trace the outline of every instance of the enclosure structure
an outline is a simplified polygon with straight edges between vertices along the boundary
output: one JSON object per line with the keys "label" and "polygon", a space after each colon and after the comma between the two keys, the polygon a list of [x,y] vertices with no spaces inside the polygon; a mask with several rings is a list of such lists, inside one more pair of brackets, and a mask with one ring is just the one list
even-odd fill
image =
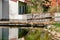
{"label": "enclosure structure", "polygon": [[[20,15],[20,13],[24,13],[25,12],[25,10],[24,11],[25,7],[24,6],[26,5],[25,0],[0,0],[0,9],[2,9],[0,10],[1,12],[0,12],[0,20],[6,21],[6,20],[8,21],[9,20],[10,21],[10,18],[12,21],[14,18],[15,20],[19,20],[19,19],[21,20],[24,19],[23,16],[25,17],[26,20],[26,16],[25,15]],[[20,2],[21,6],[20,6],[20,9],[19,9],[19,2]],[[21,11],[18,11],[18,10],[21,10]],[[19,13],[19,12],[21,12]]]}
{"label": "enclosure structure", "polygon": [[26,19],[27,21],[27,17],[30,17],[26,15],[30,15],[31,14],[27,14],[27,9],[28,11],[27,7],[27,3],[26,0],[1,0],[0,2],[1,4],[1,8],[0,6],[1,10],[1,19],[0,17],[1,21],[3,19],[8,20],[9,18],[9,22],[11,20],[22,20]]}
{"label": "enclosure structure", "polygon": [[[22,24],[26,24],[27,23],[28,24],[29,23],[29,24],[41,24],[42,23],[42,24],[50,24],[50,22],[51,22],[57,19],[56,19],[53,18],[55,18],[52,14],[56,14],[52,12],[52,14],[51,13],[44,13],[44,12],[42,12],[41,13],[39,12],[39,13],[34,13],[34,12],[32,12],[34,10],[32,9],[32,11],[31,11],[32,13],[29,13],[27,12],[29,8],[27,6],[29,6],[30,5],[30,6],[33,6],[31,4],[28,4],[29,3],[29,0],[28,1],[27,0],[2,0],[0,2],[1,7],[0,8],[1,9],[1,16],[0,16],[0,19],[1,21],[7,21],[7,24],[11,23],[11,22],[16,24],[20,24],[22,22]],[[5,23],[3,22],[3,23]],[[40,8],[40,7],[39,7]],[[53,19],[54,19],[54,20]]]}

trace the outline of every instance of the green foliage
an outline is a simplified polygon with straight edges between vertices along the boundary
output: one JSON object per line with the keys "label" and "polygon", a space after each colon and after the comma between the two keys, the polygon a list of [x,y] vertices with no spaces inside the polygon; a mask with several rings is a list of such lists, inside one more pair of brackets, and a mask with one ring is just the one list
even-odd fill
{"label": "green foliage", "polygon": [[27,14],[31,13],[31,7],[27,5],[26,6],[26,12]]}
{"label": "green foliage", "polygon": [[[31,13],[42,13],[42,12],[49,12],[50,9],[50,6],[49,7],[46,7],[46,6],[42,6],[43,1],[42,0],[31,0],[29,3],[27,3],[29,7],[30,6],[30,8],[27,9],[31,9]],[[50,3],[50,1],[46,0],[45,1]],[[45,2],[44,4],[46,4]],[[29,12],[30,10],[28,10]],[[33,10],[33,11],[32,11]]]}
{"label": "green foliage", "polygon": [[35,29],[37,30],[30,31],[30,33],[29,34],[25,36],[25,40],[51,40],[51,36],[46,32],[45,32],[41,29]]}
{"label": "green foliage", "polygon": [[24,36],[28,33],[29,30],[25,29],[19,29],[18,38],[20,38]]}
{"label": "green foliage", "polygon": [[[27,5],[31,7],[27,9],[32,9],[31,10],[31,13],[36,12],[34,13],[38,13],[39,11],[39,13],[43,11],[41,11],[42,9],[40,5],[41,4],[41,0],[31,0],[30,3],[26,3],[29,4]],[[29,11],[30,10],[28,10],[28,11]],[[33,11],[32,12],[32,10],[33,10]]]}
{"label": "green foliage", "polygon": [[48,11],[48,12],[53,13],[59,13],[60,11],[60,5],[56,6],[58,5],[51,7],[50,8]]}
{"label": "green foliage", "polygon": [[60,23],[54,23],[53,25],[57,27],[60,27]]}
{"label": "green foliage", "polygon": [[57,12],[57,6],[52,6],[54,7],[50,7],[50,10],[49,8],[48,12],[53,13]]}

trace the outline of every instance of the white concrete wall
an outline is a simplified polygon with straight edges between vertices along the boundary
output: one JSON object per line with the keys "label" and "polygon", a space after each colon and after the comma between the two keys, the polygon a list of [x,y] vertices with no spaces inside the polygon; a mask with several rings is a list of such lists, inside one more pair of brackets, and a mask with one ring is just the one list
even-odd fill
{"label": "white concrete wall", "polygon": [[[41,14],[35,14],[34,13],[33,18],[41,18],[50,17],[50,13],[45,14],[43,13]],[[49,19],[40,19],[38,20],[32,20],[34,21],[45,22],[49,22],[51,20]],[[27,14],[27,19],[31,19],[32,18],[32,14]]]}
{"label": "white concrete wall", "polygon": [[[9,10],[9,18],[12,19],[22,19],[22,15],[18,15],[18,2],[9,1],[9,7],[10,5]],[[20,17],[19,18],[19,16],[20,16]]]}
{"label": "white concrete wall", "polygon": [[60,13],[55,13],[55,21],[60,21]]}
{"label": "white concrete wall", "polygon": [[55,16],[60,16],[60,13],[55,13]]}
{"label": "white concrete wall", "polygon": [[2,0],[0,0],[0,19],[2,19]]}
{"label": "white concrete wall", "polygon": [[18,12],[18,1],[16,2],[9,0],[9,19],[14,19],[19,20],[26,19],[26,15],[19,15]]}
{"label": "white concrete wall", "polygon": [[9,40],[15,39],[13,40],[18,40],[18,28],[9,28]]}
{"label": "white concrete wall", "polygon": [[18,0],[24,2],[26,1],[24,0]]}

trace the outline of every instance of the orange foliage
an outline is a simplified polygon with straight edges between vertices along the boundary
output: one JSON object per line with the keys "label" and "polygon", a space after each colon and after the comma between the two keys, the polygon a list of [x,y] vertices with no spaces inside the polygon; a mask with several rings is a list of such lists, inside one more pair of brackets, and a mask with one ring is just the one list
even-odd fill
{"label": "orange foliage", "polygon": [[60,0],[51,0],[52,2],[51,1],[51,6],[56,6],[58,1],[58,5],[60,5]]}
{"label": "orange foliage", "polygon": [[56,6],[56,0],[52,0],[51,5],[52,6]]}

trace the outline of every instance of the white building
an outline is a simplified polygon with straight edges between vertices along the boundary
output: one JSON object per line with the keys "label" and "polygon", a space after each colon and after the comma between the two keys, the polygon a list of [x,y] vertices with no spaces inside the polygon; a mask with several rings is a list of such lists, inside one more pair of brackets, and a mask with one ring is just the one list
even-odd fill
{"label": "white building", "polygon": [[[25,3],[25,0],[19,0],[19,1],[18,0],[0,0],[0,20],[4,19],[3,20],[8,20],[9,19],[9,20],[18,20],[19,19],[19,20],[26,19],[26,16],[25,15],[22,15],[19,13],[19,6],[18,5],[19,5],[19,1],[23,3],[23,5],[27,3]],[[21,11],[23,10],[23,8],[20,8],[21,9]],[[25,9],[25,8],[24,8]],[[24,11],[25,11],[25,10]],[[21,12],[22,13],[22,12]]]}
{"label": "white building", "polygon": [[[26,13],[25,10],[26,12],[25,8],[26,10],[26,4],[25,0],[0,0],[0,10],[1,8],[0,13],[0,20],[4,19],[7,20],[9,19],[9,21],[13,21],[11,20],[15,21],[13,20],[18,21],[16,20],[21,21],[22,20],[23,21],[27,21],[27,19],[31,18],[32,15],[28,14],[24,14]],[[55,20],[55,21],[59,19],[60,21],[60,19],[56,17]],[[57,14],[58,17],[60,13],[59,14],[57,13],[55,15]],[[42,21],[44,21],[43,19]],[[23,14],[23,15],[22,16],[22,14]],[[27,15],[28,15],[28,16],[27,17]],[[56,18],[57,18],[57,19],[56,20]],[[37,21],[38,21],[38,20],[37,19]],[[46,19],[46,21],[47,21],[47,20]]]}

